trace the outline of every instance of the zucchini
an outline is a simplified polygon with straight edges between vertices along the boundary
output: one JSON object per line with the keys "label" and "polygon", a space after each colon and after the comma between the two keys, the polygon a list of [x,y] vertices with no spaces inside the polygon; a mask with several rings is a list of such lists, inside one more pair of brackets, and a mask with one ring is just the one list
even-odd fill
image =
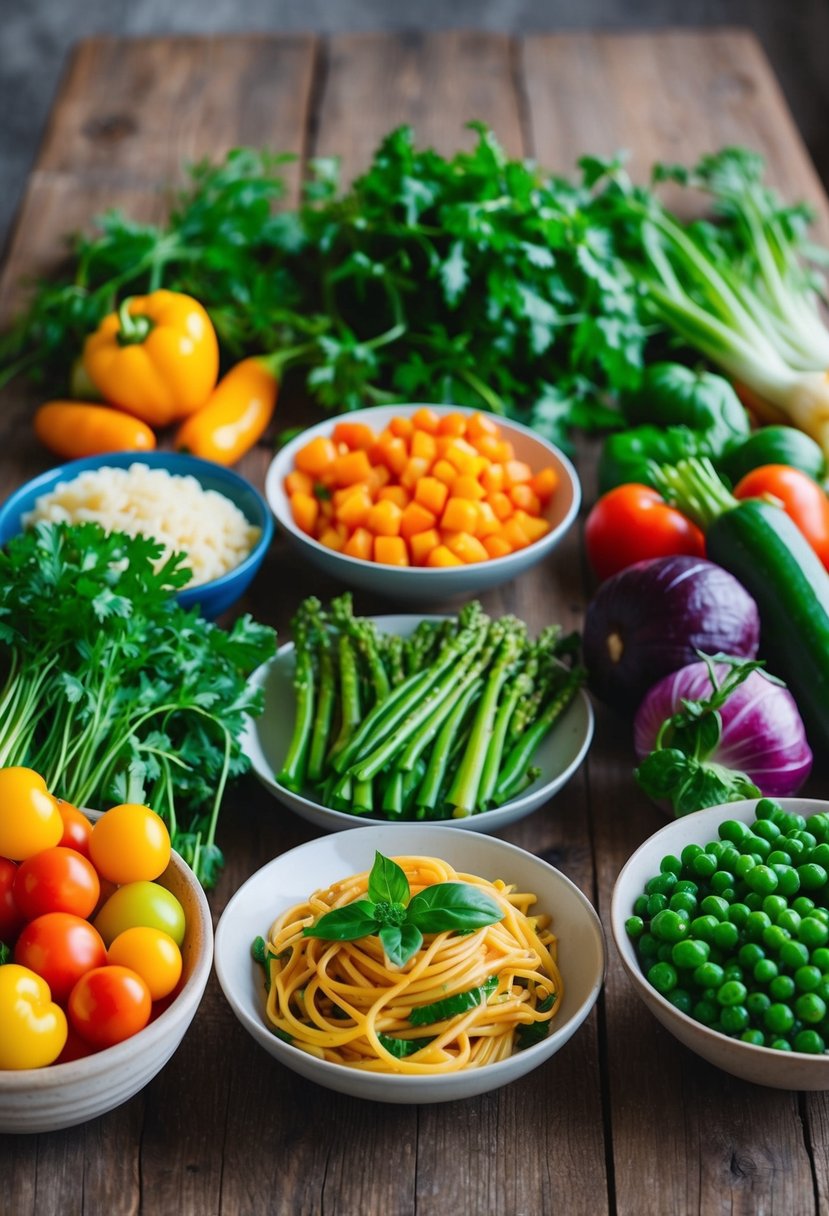
{"label": "zucchini", "polygon": [[799,708],[814,750],[820,745],[829,747],[829,574],[792,520],[778,507],[758,499],[746,500],[716,516],[708,525],[706,533],[706,557],[734,575],[757,602],[761,621],[760,652],[767,662],[768,670],[785,681]]}
{"label": "zucchini", "polygon": [[734,485],[751,470],[769,464],[780,464],[792,466],[806,473],[817,481],[821,481],[826,472],[826,463],[823,450],[810,436],[794,427],[773,425],[757,430],[743,442],[727,451],[717,462],[720,469],[724,472]]}

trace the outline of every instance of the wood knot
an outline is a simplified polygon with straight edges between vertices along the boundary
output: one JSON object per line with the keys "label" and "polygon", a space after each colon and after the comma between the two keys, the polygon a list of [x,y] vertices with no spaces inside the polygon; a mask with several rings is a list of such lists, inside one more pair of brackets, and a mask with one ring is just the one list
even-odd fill
{"label": "wood knot", "polygon": [[116,143],[136,133],[138,129],[138,125],[134,119],[128,115],[115,113],[101,116],[90,119],[84,126],[84,134],[94,141],[109,143]]}

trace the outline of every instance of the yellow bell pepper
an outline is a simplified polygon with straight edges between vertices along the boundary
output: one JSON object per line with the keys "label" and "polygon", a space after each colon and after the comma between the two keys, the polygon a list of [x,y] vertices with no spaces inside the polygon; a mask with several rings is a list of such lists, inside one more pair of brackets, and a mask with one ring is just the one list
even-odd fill
{"label": "yellow bell pepper", "polygon": [[12,963],[0,966],[0,1070],[40,1068],[53,1063],[63,1050],[68,1034],[67,1018],[62,1009],[52,1001],[49,986],[41,977],[29,969]]}
{"label": "yellow bell pepper", "polygon": [[154,427],[163,427],[200,409],[216,384],[219,366],[218,340],[208,314],[200,303],[187,295],[162,289],[143,297],[131,297],[124,300],[117,311],[108,315],[84,345],[83,362],[86,373],[107,402],[129,412]]}

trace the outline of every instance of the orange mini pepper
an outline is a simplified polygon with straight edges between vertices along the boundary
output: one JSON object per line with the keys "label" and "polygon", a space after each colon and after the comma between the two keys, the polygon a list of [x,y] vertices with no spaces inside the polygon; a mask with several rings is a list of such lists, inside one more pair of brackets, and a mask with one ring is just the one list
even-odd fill
{"label": "orange mini pepper", "polygon": [[254,446],[267,429],[275,410],[279,383],[272,358],[250,357],[239,362],[226,373],[201,407],[184,420],[175,437],[175,448],[223,465],[232,465]]}
{"label": "orange mini pepper", "polygon": [[192,413],[204,404],[216,384],[219,367],[218,341],[211,320],[202,305],[190,296],[161,289],[146,296],[126,298],[117,310],[105,317],[95,332],[86,339],[83,352],[83,365],[89,377],[106,401],[123,409],[155,427],[163,427]]}
{"label": "orange mini pepper", "polygon": [[119,451],[150,451],[156,447],[156,437],[151,428],[141,420],[119,409],[99,404],[71,401],[52,401],[40,406],[34,414],[34,430],[39,440],[52,452],[65,459],[73,459]]}

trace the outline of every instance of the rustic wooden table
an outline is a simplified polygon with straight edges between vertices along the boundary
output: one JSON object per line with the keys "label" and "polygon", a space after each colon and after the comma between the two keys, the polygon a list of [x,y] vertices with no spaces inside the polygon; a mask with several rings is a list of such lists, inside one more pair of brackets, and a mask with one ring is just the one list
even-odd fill
{"label": "rustic wooden table", "polygon": [[[638,1003],[610,946],[606,988],[595,1011],[566,1049],[525,1080],[477,1100],[431,1107],[376,1106],[317,1089],[265,1056],[235,1021],[214,980],[182,1046],[161,1074],[129,1104],[85,1126],[38,1137],[0,1136],[0,1210],[11,1215],[142,1212],[150,1214],[365,1213],[568,1214],[817,1213],[829,1207],[829,1105],[822,1095],[756,1089],[713,1069],[679,1046]],[[771,179],[791,198],[808,197],[818,210],[817,236],[829,239],[829,207],[766,62],[753,37],[736,29],[705,33],[538,36],[518,41],[475,32],[428,36],[240,37],[89,41],[72,58],[20,215],[0,293],[5,313],[15,306],[19,276],[46,273],[59,259],[62,235],[106,207],[121,206],[138,218],[158,218],[182,164],[244,143],[297,152],[300,160],[287,171],[290,200],[296,200],[304,161],[312,155],[339,154],[348,176],[364,167],[382,134],[404,120],[415,127],[419,141],[449,154],[470,141],[463,124],[474,117],[491,124],[511,155],[530,154],[551,169],[570,174],[579,155],[629,149],[632,173],[644,177],[655,158],[685,161],[726,144],[743,142],[766,154]],[[633,782],[630,727],[598,709],[595,742],[583,769],[549,806],[502,834],[558,866],[589,895],[607,923],[612,884],[627,856],[664,822]],[[246,778],[228,795],[219,837],[229,862],[211,903],[216,918],[240,882],[270,858],[310,837],[310,830]],[[590,590],[576,528],[550,561],[532,574],[484,597],[491,612],[516,611],[535,629],[552,619],[577,628]],[[300,566],[278,539],[244,607],[284,632],[301,595],[337,590]],[[31,395],[17,386],[3,394],[0,427],[0,493],[50,463],[30,434]],[[579,458],[587,505],[594,498],[594,452],[587,446]],[[264,442],[241,466],[259,484],[271,452]],[[829,794],[826,769],[805,792]],[[357,597],[363,613],[380,606]]]}

